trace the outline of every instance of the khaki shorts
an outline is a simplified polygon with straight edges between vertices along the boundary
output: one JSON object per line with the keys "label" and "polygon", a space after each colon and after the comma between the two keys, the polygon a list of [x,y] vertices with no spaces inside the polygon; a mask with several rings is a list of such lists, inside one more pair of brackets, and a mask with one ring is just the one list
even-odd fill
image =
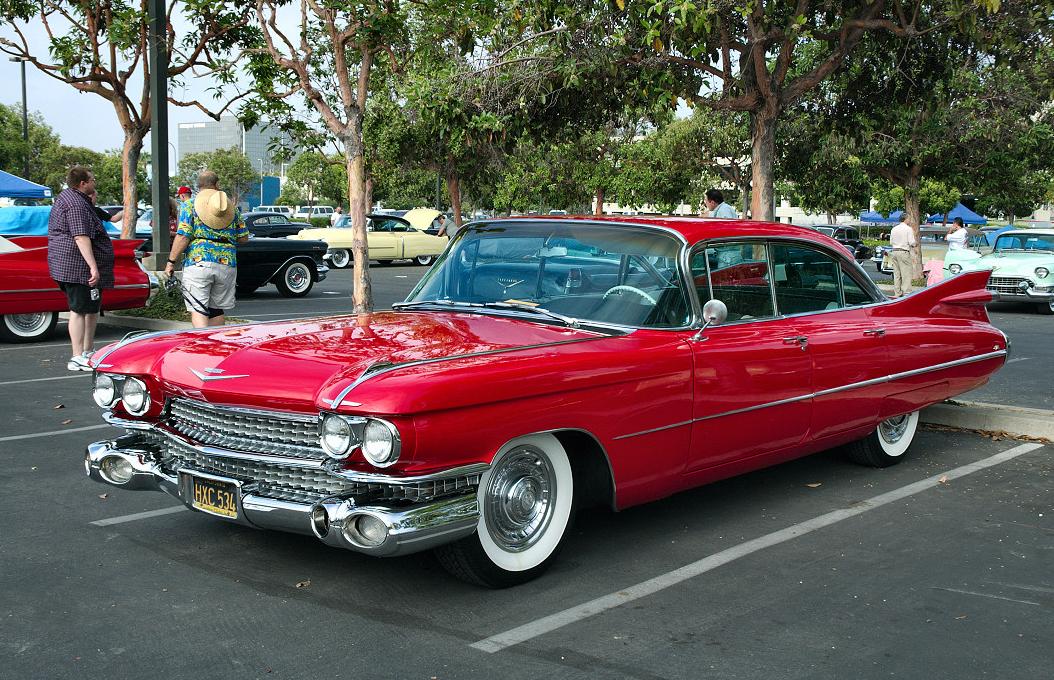
{"label": "khaki shorts", "polygon": [[184,268],[182,283],[187,295],[186,306],[189,311],[206,314],[208,308],[225,310],[235,308],[236,268],[230,266],[212,262],[198,262]]}

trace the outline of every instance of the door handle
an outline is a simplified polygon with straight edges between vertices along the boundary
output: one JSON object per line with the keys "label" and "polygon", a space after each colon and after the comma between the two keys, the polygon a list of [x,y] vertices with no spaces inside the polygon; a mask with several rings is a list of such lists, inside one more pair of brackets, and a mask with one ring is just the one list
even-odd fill
{"label": "door handle", "polygon": [[885,328],[877,328],[868,330],[863,333],[866,336],[883,336],[886,332]]}
{"label": "door handle", "polygon": [[782,339],[782,342],[787,345],[799,345],[802,350],[805,351],[808,340],[807,336],[792,336],[790,337],[786,337]]}

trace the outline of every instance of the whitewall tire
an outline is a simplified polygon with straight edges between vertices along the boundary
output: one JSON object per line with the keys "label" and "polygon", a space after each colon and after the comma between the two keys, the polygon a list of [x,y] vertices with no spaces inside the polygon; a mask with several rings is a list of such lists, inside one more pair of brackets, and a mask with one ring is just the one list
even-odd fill
{"label": "whitewall tire", "polygon": [[494,457],[491,468],[481,478],[478,494],[480,517],[476,533],[462,540],[435,550],[440,563],[455,576],[472,583],[493,588],[509,587],[534,579],[549,566],[561,547],[572,519],[574,508],[574,481],[568,456],[559,441],[551,434],[534,434],[514,440],[502,447]]}
{"label": "whitewall tire", "polygon": [[346,249],[335,249],[329,251],[330,259],[329,257],[330,263],[334,268],[341,269],[348,267],[351,261],[351,253]]}
{"label": "whitewall tire", "polygon": [[0,315],[0,339],[11,342],[31,342],[44,339],[52,333],[58,323],[58,312],[38,312],[37,313],[15,314]]}
{"label": "whitewall tire", "polygon": [[854,462],[874,467],[887,467],[900,463],[916,435],[920,412],[916,411],[911,413],[891,418],[884,421],[867,437],[847,445],[846,452]]}

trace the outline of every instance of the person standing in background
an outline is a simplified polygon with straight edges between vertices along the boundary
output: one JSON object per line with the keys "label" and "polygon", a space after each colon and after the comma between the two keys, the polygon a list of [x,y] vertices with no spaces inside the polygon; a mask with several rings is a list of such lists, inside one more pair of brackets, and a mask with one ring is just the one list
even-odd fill
{"label": "person standing in background", "polygon": [[946,238],[948,245],[948,250],[961,250],[967,248],[968,233],[964,225],[962,218],[956,217],[950,226]]}
{"label": "person standing in background", "polygon": [[91,371],[88,360],[91,355],[103,288],[112,288],[114,284],[114,255],[113,246],[91,199],[95,191],[95,177],[86,167],[74,165],[69,171],[66,180],[67,187],[56,197],[50,214],[48,226],[48,261],[49,273],[66,295],[70,310],[68,329],[71,342],[71,356],[66,368],[75,371]]}
{"label": "person standing in background", "polygon": [[705,194],[705,201],[710,217],[719,218],[729,218],[734,219],[738,217],[736,210],[730,205],[724,202],[723,194],[720,190],[714,189],[708,189]]}
{"label": "person standing in background", "polygon": [[339,227],[343,217],[344,217],[342,207],[338,205],[330,216],[330,227]]}
{"label": "person standing in background", "polygon": [[911,249],[918,246],[913,227],[903,220],[890,231],[890,245],[892,249],[889,256],[893,266],[894,282],[894,289],[892,298],[896,299],[908,294],[912,291],[912,262]]}

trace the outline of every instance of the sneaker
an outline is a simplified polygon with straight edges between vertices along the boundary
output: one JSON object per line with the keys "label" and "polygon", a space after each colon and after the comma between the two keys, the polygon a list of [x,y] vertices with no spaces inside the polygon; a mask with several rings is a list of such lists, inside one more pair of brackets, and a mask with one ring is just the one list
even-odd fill
{"label": "sneaker", "polygon": [[67,365],[67,369],[73,371],[91,371],[92,369],[88,363],[87,358],[83,355],[72,356]]}

